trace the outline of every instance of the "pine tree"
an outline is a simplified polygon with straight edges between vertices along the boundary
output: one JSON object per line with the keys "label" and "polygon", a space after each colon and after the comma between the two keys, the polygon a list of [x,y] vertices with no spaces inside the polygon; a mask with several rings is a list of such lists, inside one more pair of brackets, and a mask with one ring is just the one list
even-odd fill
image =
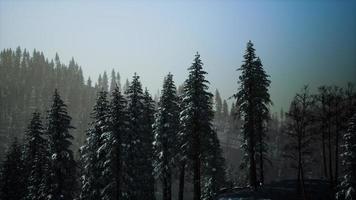
{"label": "pine tree", "polygon": [[110,89],[110,93],[114,92],[113,91],[117,86],[116,74],[114,69],[112,69],[111,76]]}
{"label": "pine tree", "polygon": [[225,99],[223,101],[222,111],[222,115],[225,122],[229,117],[229,114],[228,105]]}
{"label": "pine tree", "polygon": [[126,176],[124,168],[124,155],[125,149],[124,138],[127,137],[128,129],[128,117],[126,107],[127,102],[121,93],[118,87],[116,86],[112,93],[112,98],[110,104],[109,118],[110,124],[109,131],[105,132],[102,136],[103,142],[101,148],[105,153],[105,160],[103,163],[103,181],[105,186],[101,193],[102,193],[102,199],[106,199],[109,200],[114,199],[118,200],[125,197],[125,193],[123,181]]}
{"label": "pine tree", "polygon": [[238,106],[239,115],[243,118],[243,134],[244,144],[242,146],[248,157],[249,177],[249,183],[251,187],[255,188],[257,187],[256,156],[259,155],[260,173],[260,181],[262,184],[264,180],[263,171],[263,158],[265,149],[264,144],[265,132],[264,127],[268,119],[269,113],[268,107],[271,103],[270,97],[268,91],[270,83],[268,76],[263,69],[260,59],[256,57],[252,41],[247,42],[247,48],[244,57],[244,63],[239,69],[241,72],[239,79],[240,86],[237,93],[233,95],[236,99],[236,106]]}
{"label": "pine tree", "polygon": [[26,175],[24,167],[24,163],[22,151],[22,146],[18,142],[16,137],[11,146],[1,167],[0,178],[0,199],[5,200],[14,200],[21,199],[25,197],[25,179]]}
{"label": "pine tree", "polygon": [[143,127],[144,125],[143,131],[144,129],[143,137],[144,153],[145,151],[144,157],[145,163],[143,177],[144,175],[144,182],[145,184],[143,190],[144,190],[146,199],[150,199],[153,200],[155,199],[154,190],[155,181],[154,176],[154,171],[153,167],[154,159],[154,151],[153,147],[154,137],[153,128],[155,108],[154,102],[146,87],[143,98]]}
{"label": "pine tree", "polygon": [[178,138],[177,137],[179,129],[179,105],[178,98],[175,85],[173,79],[173,75],[169,73],[165,78],[163,84],[162,95],[158,104],[158,108],[154,125],[155,141],[155,151],[156,163],[155,167],[158,174],[162,183],[163,196],[163,200],[170,200],[172,197],[172,171],[174,167],[178,162],[175,162],[175,158],[178,150],[177,142]]}
{"label": "pine tree", "polygon": [[33,199],[37,199],[39,200],[47,198],[47,186],[46,179],[45,175],[47,175],[47,168],[46,168],[49,164],[49,155],[47,141],[43,138],[44,132],[44,128],[41,121],[39,112],[34,112],[30,123],[26,132],[26,141],[27,141],[25,153],[25,163],[26,167],[29,171],[26,185],[27,191],[25,199],[31,200]]}
{"label": "pine tree", "polygon": [[349,123],[347,132],[344,133],[343,138],[342,152],[341,156],[342,164],[344,167],[343,175],[341,178],[342,181],[338,187],[339,191],[337,194],[337,199],[340,200],[349,200],[356,199],[356,114],[354,114]]}
{"label": "pine tree", "polygon": [[104,91],[108,92],[109,90],[109,82],[108,77],[106,71],[104,71],[102,78],[102,87],[104,90]]}
{"label": "pine tree", "polygon": [[68,200],[74,198],[76,186],[76,164],[73,157],[73,153],[70,148],[72,144],[73,137],[68,130],[75,128],[71,124],[71,118],[67,112],[67,107],[61,99],[56,89],[53,96],[53,102],[51,108],[48,113],[48,122],[47,133],[49,140],[51,160],[51,192],[52,196],[51,198],[55,200],[60,199]]}
{"label": "pine tree", "polygon": [[126,92],[128,103],[128,112],[130,121],[129,128],[129,132],[125,142],[127,146],[127,150],[126,160],[128,180],[127,182],[128,196],[129,199],[153,199],[153,192],[151,187],[153,187],[152,179],[152,174],[149,172],[152,167],[152,163],[148,160],[151,155],[150,148],[153,144],[148,144],[152,133],[151,129],[148,125],[150,120],[147,113],[148,109],[147,101],[144,97],[141,84],[139,80],[139,76],[135,72],[133,79]]}
{"label": "pine tree", "polygon": [[[186,156],[190,162],[193,170],[193,184],[194,190],[193,199],[198,200],[202,199],[201,184],[203,181],[201,175],[203,171],[205,180],[210,180],[211,176],[208,169],[216,169],[211,161],[222,155],[217,155],[219,150],[214,148],[220,148],[214,143],[218,142],[216,133],[213,129],[212,124],[213,117],[214,115],[212,105],[212,94],[208,92],[208,82],[205,78],[205,74],[207,74],[202,68],[202,63],[199,55],[197,52],[192,66],[188,68],[189,72],[189,76],[184,85],[184,91],[182,104],[183,108],[180,118],[182,124],[180,137],[185,138],[184,144],[182,144],[183,151],[187,152]],[[204,191],[214,191],[218,187],[212,189],[203,188]],[[218,152],[211,155],[211,150]],[[215,184],[204,185],[210,187]]]}
{"label": "pine tree", "polygon": [[255,116],[256,120],[256,130],[258,139],[256,147],[258,151],[257,154],[259,158],[258,162],[259,166],[258,170],[259,172],[259,183],[264,185],[264,161],[266,158],[268,147],[266,141],[266,134],[267,130],[268,122],[270,118],[270,114],[269,107],[272,103],[268,89],[270,86],[271,80],[270,82],[269,77],[264,70],[260,58],[258,57],[255,62],[256,70],[255,68],[256,81],[256,85],[255,89],[256,95],[254,103],[256,110]]}
{"label": "pine tree", "polygon": [[222,106],[222,100],[219,92],[218,89],[216,89],[215,94],[215,116],[219,121],[220,119],[220,117],[222,113],[223,107],[222,108],[223,104]]}
{"label": "pine tree", "polygon": [[116,77],[117,81],[116,79],[117,86],[121,91],[121,77],[119,72],[118,71]]}
{"label": "pine tree", "polygon": [[103,139],[102,134],[109,132],[109,103],[107,99],[107,91],[101,90],[98,94],[96,102],[93,111],[91,115],[92,121],[90,127],[86,133],[87,137],[85,144],[81,148],[81,159],[83,167],[82,178],[82,188],[80,196],[81,200],[94,200],[101,199],[101,192],[104,187],[103,182],[103,178],[102,174],[103,170],[103,166],[101,165],[105,159],[105,153],[103,150],[101,155],[99,155],[99,149],[103,144]]}

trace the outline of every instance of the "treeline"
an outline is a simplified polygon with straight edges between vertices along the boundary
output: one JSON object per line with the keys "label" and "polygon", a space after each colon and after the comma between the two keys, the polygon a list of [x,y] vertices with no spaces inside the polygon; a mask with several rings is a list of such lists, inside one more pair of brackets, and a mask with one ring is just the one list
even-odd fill
{"label": "treeline", "polygon": [[30,118],[32,113],[36,110],[43,114],[49,109],[52,93],[56,87],[60,92],[62,97],[69,106],[69,112],[73,119],[73,123],[77,129],[71,131],[75,138],[73,149],[78,149],[84,139],[82,136],[87,127],[91,108],[94,103],[96,90],[92,85],[90,78],[84,84],[84,80],[81,67],[72,58],[68,65],[61,63],[57,53],[54,60],[48,60],[42,52],[34,50],[31,55],[26,49],[22,50],[18,47],[15,51],[8,49],[1,51],[0,56],[0,151],[0,159],[3,158],[4,152],[8,147],[14,137],[23,138],[27,123]]}
{"label": "treeline", "polygon": [[163,88],[156,110],[154,102],[147,90],[143,91],[139,78],[136,74],[125,90],[121,90],[118,84],[110,91],[103,87],[99,90],[91,115],[90,127],[86,132],[86,139],[84,144],[80,149],[80,161],[76,162],[73,157],[73,152],[70,147],[73,139],[71,118],[68,114],[66,105],[56,90],[45,123],[41,120],[39,112],[34,112],[27,129],[24,144],[19,143],[15,138],[2,165],[1,176],[1,199],[155,199],[156,184],[162,185],[162,191],[157,191],[166,199],[172,199],[172,178],[178,174],[179,178],[179,198],[183,199],[185,192],[186,182],[191,182],[194,187],[194,199],[212,199],[215,193],[222,187],[226,185],[225,164],[217,135],[212,124],[214,114],[213,109],[212,94],[208,92],[208,81],[206,80],[199,54],[197,54],[192,65],[189,69],[189,75],[182,88],[180,93],[178,93],[171,74],[164,79]]}
{"label": "treeline", "polygon": [[[49,108],[53,91],[57,88],[61,93],[62,97],[68,105],[68,112],[73,119],[72,122],[76,128],[71,133],[75,135],[72,148],[77,158],[78,157],[78,150],[85,140],[85,131],[88,127],[90,120],[90,111],[95,102],[96,94],[101,88],[106,91],[114,89],[116,84],[121,88],[120,74],[113,69],[110,76],[105,72],[99,76],[97,81],[92,81],[90,77],[86,80],[84,80],[82,69],[72,57],[68,65],[61,62],[57,53],[54,59],[48,60],[43,53],[35,50],[31,53],[25,49],[18,47],[16,50],[6,49],[0,52],[0,150],[0,161],[4,156],[5,150],[9,148],[11,141],[16,137],[21,141],[24,136],[24,132],[33,112],[36,111],[44,115]],[[126,88],[127,82],[124,86]]]}
{"label": "treeline", "polygon": [[[21,49],[14,52],[5,49],[0,55],[1,70],[7,70],[4,76],[8,82],[1,86],[1,109],[5,109],[2,115],[1,135],[21,136],[23,132],[18,126],[25,126],[26,120],[16,120],[16,109],[21,111],[24,116],[34,112],[26,133],[26,138],[21,142],[15,140],[10,148],[2,165],[1,180],[2,196],[9,188],[16,187],[16,192],[10,194],[26,197],[35,193],[38,199],[136,199],[154,199],[158,197],[168,200],[176,196],[180,200],[191,197],[195,200],[202,199],[212,199],[216,192],[223,187],[244,186],[248,185],[254,189],[272,181],[286,179],[296,179],[298,183],[295,189],[301,200],[305,198],[305,188],[304,183],[306,179],[322,179],[328,181],[339,199],[349,198],[355,190],[355,171],[356,159],[355,122],[349,122],[355,114],[356,100],[356,91],[352,83],[343,88],[336,86],[321,86],[312,94],[306,85],[294,98],[287,113],[282,110],[279,115],[269,112],[272,102],[269,94],[270,78],[264,69],[261,60],[256,54],[253,43],[249,40],[239,72],[237,92],[233,96],[236,101],[229,107],[226,100],[222,100],[217,89],[213,97],[209,91],[209,83],[205,78],[205,72],[198,53],[188,70],[189,74],[184,84],[176,88],[172,74],[168,74],[164,79],[161,94],[152,99],[148,91],[143,89],[137,73],[121,87],[119,74],[112,71],[110,84],[106,72],[99,76],[98,81],[93,88],[90,78],[84,85],[80,68],[72,59],[68,67],[60,63],[57,55],[54,62],[41,59],[45,69],[55,77],[51,87],[43,80],[35,86],[30,87],[33,76],[29,76],[25,83],[11,89],[11,77],[14,69],[36,71],[35,54],[28,59],[29,66],[20,64],[28,57],[26,50],[21,57]],[[74,81],[78,86],[76,90],[65,82],[72,75],[58,75],[60,70],[67,71],[79,78]],[[52,95],[47,91],[58,87],[69,109],[63,104],[57,92],[51,100],[43,94]],[[24,87],[32,88],[31,98],[24,96],[20,89]],[[44,113],[45,107],[49,108],[47,119],[42,122],[38,112]],[[45,105],[44,98],[53,103],[51,107]],[[20,177],[25,185],[16,184]],[[68,95],[75,91],[81,97]],[[22,102],[21,110],[14,101]],[[62,115],[61,121],[51,119]],[[73,155],[78,152],[78,158],[74,162]],[[55,105],[62,105],[60,109],[54,109]],[[76,112],[71,111],[73,105],[77,108]],[[14,91],[19,91],[19,101]],[[35,51],[40,58],[44,55]],[[49,87],[42,90],[37,88]],[[79,150],[79,145],[84,144]]]}

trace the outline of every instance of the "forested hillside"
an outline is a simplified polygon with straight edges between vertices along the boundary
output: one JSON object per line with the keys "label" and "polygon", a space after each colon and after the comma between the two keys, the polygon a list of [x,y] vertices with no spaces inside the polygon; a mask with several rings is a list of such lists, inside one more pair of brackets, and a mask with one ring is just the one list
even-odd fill
{"label": "forested hillside", "polygon": [[49,60],[42,52],[35,50],[31,53],[25,49],[23,51],[19,46],[16,50],[8,49],[1,51],[0,56],[0,152],[0,158],[4,156],[4,151],[8,146],[14,137],[23,138],[25,129],[32,113],[36,110],[46,116],[46,111],[49,107],[53,92],[56,87],[59,90],[64,100],[67,104],[69,113],[72,117],[75,128],[73,131],[75,138],[73,149],[77,149],[84,139],[83,134],[87,127],[92,105],[95,99],[95,93],[96,89],[93,87],[90,79],[85,82],[81,68],[73,59],[67,64],[61,62],[57,54],[54,59]]}
{"label": "forested hillside", "polygon": [[[91,79],[84,80],[81,67],[72,58],[68,65],[61,63],[58,55],[52,60],[48,60],[43,53],[35,50],[31,54],[26,50],[5,49],[0,54],[0,127],[1,195],[8,197],[26,197],[32,199],[63,195],[65,199],[110,199],[114,198],[141,199],[154,199],[158,196],[168,200],[177,195],[180,200],[188,198],[212,200],[222,187],[249,186],[254,189],[274,181],[288,179],[297,179],[296,193],[300,198],[306,194],[304,180],[313,179],[327,180],[333,195],[347,196],[352,181],[342,176],[352,176],[352,155],[355,150],[346,145],[354,145],[354,115],[356,108],[356,93],[353,83],[349,82],[345,87],[333,86],[320,86],[314,91],[305,85],[294,97],[287,112],[272,113],[270,109],[272,105],[269,92],[270,83],[269,76],[264,69],[261,60],[256,54],[253,43],[249,40],[239,72],[237,93],[231,95],[235,100],[230,107],[226,99],[222,99],[218,89],[212,95],[200,55],[196,54],[192,64],[188,69],[188,76],[185,82],[177,88],[170,72],[164,79],[162,91],[153,100],[148,90],[143,90],[139,75],[135,73],[130,83],[128,79],[121,89],[120,74],[112,70],[110,79],[106,72],[100,74],[96,83],[92,83]],[[21,179],[23,184],[16,184]]]}

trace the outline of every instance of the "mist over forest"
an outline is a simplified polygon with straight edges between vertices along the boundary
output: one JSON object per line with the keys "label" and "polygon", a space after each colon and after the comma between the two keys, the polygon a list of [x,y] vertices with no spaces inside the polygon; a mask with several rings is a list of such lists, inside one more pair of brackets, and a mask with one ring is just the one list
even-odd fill
{"label": "mist over forest", "polygon": [[[107,195],[140,196],[153,195],[148,199],[154,199],[157,195],[167,199],[177,196],[181,198],[196,198],[196,178],[202,190],[197,194],[205,199],[211,199],[223,188],[251,185],[254,189],[263,185],[282,180],[297,179],[301,184],[296,184],[299,195],[304,193],[304,180],[327,180],[336,192],[342,182],[338,177],[342,177],[345,168],[342,153],[347,154],[344,144],[352,129],[349,121],[355,111],[356,91],[352,82],[347,82],[344,86],[328,85],[317,87],[317,93],[312,93],[306,84],[295,96],[288,110],[277,113],[269,112],[272,104],[268,90],[270,86],[269,76],[264,70],[260,59],[255,53],[253,43],[249,40],[244,56],[245,61],[238,70],[243,71],[238,78],[237,93],[231,95],[235,100],[231,106],[220,96],[218,88],[213,95],[208,91],[210,84],[204,77],[206,73],[199,54],[196,54],[191,66],[187,68],[189,73],[187,80],[183,83],[175,83],[173,74],[169,73],[164,79],[161,92],[153,95],[141,85],[139,75],[135,73],[132,78],[123,81],[118,70],[113,69],[110,74],[104,71],[95,82],[90,79],[84,80],[82,68],[73,58],[68,64],[61,63],[58,53],[54,59],[46,58],[43,52],[23,50],[19,47],[15,50],[5,49],[0,53],[1,89],[0,147],[2,166],[2,195],[8,199],[31,195],[56,196],[48,191],[56,190],[66,199],[79,198],[88,198],[93,195],[100,199],[106,190],[111,190]],[[61,188],[57,185],[52,186],[53,182],[62,180],[71,183]],[[40,184],[36,190],[46,186],[46,190],[33,192],[34,188],[25,184]],[[10,182],[12,178],[23,179],[23,185]],[[44,173],[51,173],[52,179],[44,181]],[[102,179],[102,186],[94,184],[96,179]],[[129,184],[125,176],[137,179]],[[56,168],[63,167],[56,178]],[[8,177],[6,173],[14,173],[14,177]],[[64,153],[61,159],[53,158]],[[141,188],[149,186],[145,190],[129,188]],[[251,169],[251,159],[255,166]],[[196,177],[197,169],[201,177]],[[44,171],[35,173],[39,168]],[[193,142],[199,136],[198,143]],[[196,168],[197,159],[200,167]],[[25,166],[31,163],[36,166]],[[13,193],[9,193],[10,187]]]}
{"label": "mist over forest", "polygon": [[356,198],[356,2],[351,0],[307,1],[280,1],[276,0],[254,1],[82,1],[18,1],[0,0],[0,200],[352,200]]}

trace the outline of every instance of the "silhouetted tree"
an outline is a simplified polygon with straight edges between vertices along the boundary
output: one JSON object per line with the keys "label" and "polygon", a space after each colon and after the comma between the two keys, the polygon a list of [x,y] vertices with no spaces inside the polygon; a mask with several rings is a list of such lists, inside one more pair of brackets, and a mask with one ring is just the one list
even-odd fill
{"label": "silhouetted tree", "polygon": [[242,116],[243,122],[243,136],[244,142],[242,147],[248,156],[247,160],[249,169],[249,183],[253,188],[257,188],[256,159],[256,150],[259,157],[260,171],[260,182],[263,183],[264,179],[263,169],[264,153],[266,149],[265,141],[265,130],[266,122],[269,118],[269,106],[271,103],[270,96],[268,90],[270,83],[269,77],[264,70],[260,59],[256,57],[252,41],[247,42],[247,48],[244,57],[244,62],[239,69],[241,72],[239,79],[240,86],[237,93],[233,95],[236,99],[236,106],[238,106],[239,115]]}
{"label": "silhouetted tree", "polygon": [[289,142],[286,146],[289,150],[285,156],[291,159],[295,168],[297,172],[297,178],[298,182],[297,189],[298,194],[301,195],[305,200],[305,192],[304,179],[307,165],[310,164],[310,159],[312,152],[312,147],[313,133],[312,129],[314,117],[313,116],[312,109],[314,104],[314,100],[309,93],[308,86],[305,86],[300,94],[297,94],[294,98],[292,102],[288,113],[286,113],[287,117],[287,134],[289,138]]}
{"label": "silhouetted tree", "polygon": [[[208,180],[214,181],[207,169],[215,169],[211,161],[218,158],[218,152],[215,154],[210,154],[209,150],[216,148],[214,140],[217,138],[216,133],[213,129],[212,124],[213,117],[214,115],[212,107],[212,94],[208,92],[208,82],[205,78],[205,74],[207,74],[202,68],[202,63],[200,59],[200,56],[197,52],[192,66],[188,68],[189,72],[189,77],[185,82],[184,87],[181,117],[180,116],[182,125],[181,130],[181,137],[184,138],[182,146],[183,150],[187,153],[186,155],[192,167],[193,175],[193,182],[194,192],[193,199],[197,200],[202,198],[201,185],[203,180],[201,176],[203,172],[204,183]],[[214,188],[203,188],[204,192],[209,190],[215,192],[214,182],[210,184],[205,184],[202,186],[210,187]],[[206,198],[210,198],[210,196],[205,196]]]}

